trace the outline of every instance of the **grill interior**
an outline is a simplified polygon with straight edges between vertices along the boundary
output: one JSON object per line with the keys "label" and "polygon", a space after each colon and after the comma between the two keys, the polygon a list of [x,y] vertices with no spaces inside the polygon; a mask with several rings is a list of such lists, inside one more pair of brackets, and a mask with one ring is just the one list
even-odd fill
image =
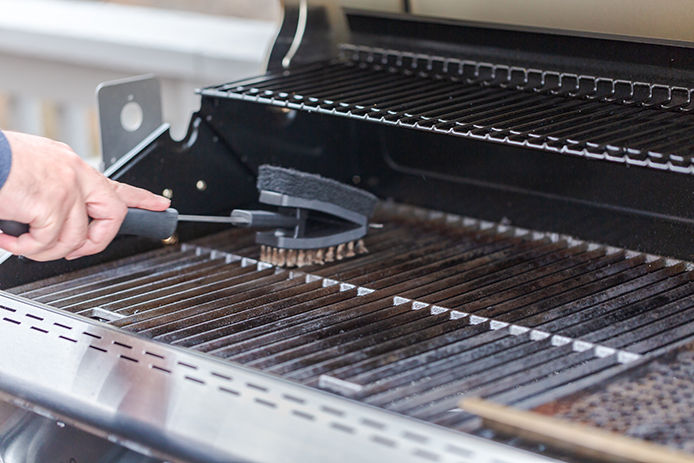
{"label": "grill interior", "polygon": [[250,100],[292,108],[304,109],[466,137],[604,159],[629,164],[688,173],[693,173],[694,142],[690,136],[694,123],[691,113],[694,108],[690,89],[514,67],[349,45],[342,45],[343,59],[328,63],[321,63],[231,83],[203,90],[203,94],[218,97]]}
{"label": "grill interior", "polygon": [[235,228],[191,243],[142,254],[97,267],[15,288],[9,291],[72,312],[97,319],[157,341],[190,348],[413,417],[462,430],[472,430],[477,423],[455,407],[462,395],[482,396],[503,403],[528,407],[591,385],[627,368],[629,364],[689,337],[694,326],[694,285],[689,264],[574,240],[569,237],[526,230],[403,206],[383,205],[378,219],[385,224],[366,238],[369,255],[322,266],[283,270],[255,260],[259,252],[251,232]]}

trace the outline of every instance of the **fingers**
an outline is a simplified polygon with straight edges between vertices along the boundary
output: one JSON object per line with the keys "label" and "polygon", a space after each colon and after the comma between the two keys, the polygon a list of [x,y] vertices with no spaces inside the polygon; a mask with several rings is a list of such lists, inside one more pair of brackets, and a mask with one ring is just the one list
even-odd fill
{"label": "fingers", "polygon": [[170,206],[170,200],[162,196],[156,195],[146,190],[110,180],[111,183],[120,199],[129,207],[141,208],[156,211],[162,211],[166,209]]}
{"label": "fingers", "polygon": [[16,255],[22,255],[37,261],[48,261],[61,258],[83,246],[87,235],[88,219],[81,202],[75,201],[64,216],[59,211],[53,216],[47,219],[43,225],[32,225],[29,232],[15,238],[7,235],[0,235],[0,247],[7,250]]}
{"label": "fingers", "polygon": [[[77,249],[83,246],[87,238],[88,221],[88,217],[81,202],[76,202],[71,209],[66,217],[60,230],[58,239],[38,252],[24,253],[22,254],[34,260],[43,261],[55,260],[63,257],[73,252]],[[34,236],[33,230],[29,235]]]}
{"label": "fingers", "polygon": [[89,224],[87,237],[83,245],[64,256],[67,260],[71,260],[101,252],[106,248],[116,235],[122,219],[120,220],[113,218],[107,218],[103,219],[95,219]]}
{"label": "fingers", "polygon": [[88,215],[92,220],[87,229],[86,239],[83,245],[66,255],[66,259],[70,260],[100,252],[104,250],[116,235],[127,213],[127,207],[110,187],[107,189],[92,193],[86,205],[86,211]]}

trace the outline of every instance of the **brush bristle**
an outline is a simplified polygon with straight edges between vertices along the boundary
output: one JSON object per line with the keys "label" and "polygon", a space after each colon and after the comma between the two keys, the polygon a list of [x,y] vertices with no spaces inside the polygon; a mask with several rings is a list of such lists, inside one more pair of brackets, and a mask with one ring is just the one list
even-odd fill
{"label": "brush bristle", "polygon": [[353,257],[357,255],[368,253],[368,251],[362,239],[326,248],[302,250],[284,249],[275,248],[270,246],[262,245],[260,251],[260,260],[278,267],[302,267],[312,265],[320,265]]}

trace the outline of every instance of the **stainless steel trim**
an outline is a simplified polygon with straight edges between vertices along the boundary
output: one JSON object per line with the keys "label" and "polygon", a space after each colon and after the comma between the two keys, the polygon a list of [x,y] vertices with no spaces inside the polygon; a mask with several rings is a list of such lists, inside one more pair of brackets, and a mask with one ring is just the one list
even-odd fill
{"label": "stainless steel trim", "polygon": [[287,53],[282,60],[282,66],[285,68],[289,68],[292,60],[300,45],[306,28],[308,3],[307,0],[300,0],[299,5],[299,11],[297,29],[293,40]]}
{"label": "stainless steel trim", "polygon": [[338,44],[346,41],[349,36],[349,29],[346,16],[336,0],[283,0],[283,19],[281,27],[268,58],[268,68],[286,69],[295,65],[315,60],[330,59],[338,54]]}
{"label": "stainless steel trim", "polygon": [[163,459],[143,455],[123,447],[117,443],[94,435],[72,426],[67,422],[30,411],[9,402],[0,402],[0,463],[37,463],[52,462],[75,463],[95,462],[104,463],[162,463]]}

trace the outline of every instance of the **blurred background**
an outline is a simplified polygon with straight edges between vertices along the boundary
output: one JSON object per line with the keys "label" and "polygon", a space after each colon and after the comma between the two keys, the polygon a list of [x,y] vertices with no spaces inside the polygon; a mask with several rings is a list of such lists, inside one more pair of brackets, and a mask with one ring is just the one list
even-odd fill
{"label": "blurred background", "polygon": [[[196,88],[223,83],[263,72],[265,58],[278,30],[282,12],[280,0],[0,0],[0,127],[43,135],[66,142],[94,165],[98,164],[100,152],[94,88],[101,82],[142,74],[156,74],[162,85],[164,120],[171,123],[173,136],[179,138],[184,135],[192,112],[199,107],[199,99],[194,92]],[[417,14],[477,21],[647,37],[659,39],[694,41],[694,11],[689,0],[668,0],[669,9],[649,0],[483,0],[338,0],[344,6],[396,12],[409,11]]]}
{"label": "blurred background", "polygon": [[231,80],[262,72],[265,57],[279,25],[282,10],[278,0],[0,0],[0,128],[20,131],[47,136],[68,143],[82,156],[97,166],[100,154],[95,89],[100,82],[149,73],[155,74],[161,81],[165,120],[171,123],[173,136],[183,137],[192,112],[198,108],[199,100],[194,92],[196,88]]}

